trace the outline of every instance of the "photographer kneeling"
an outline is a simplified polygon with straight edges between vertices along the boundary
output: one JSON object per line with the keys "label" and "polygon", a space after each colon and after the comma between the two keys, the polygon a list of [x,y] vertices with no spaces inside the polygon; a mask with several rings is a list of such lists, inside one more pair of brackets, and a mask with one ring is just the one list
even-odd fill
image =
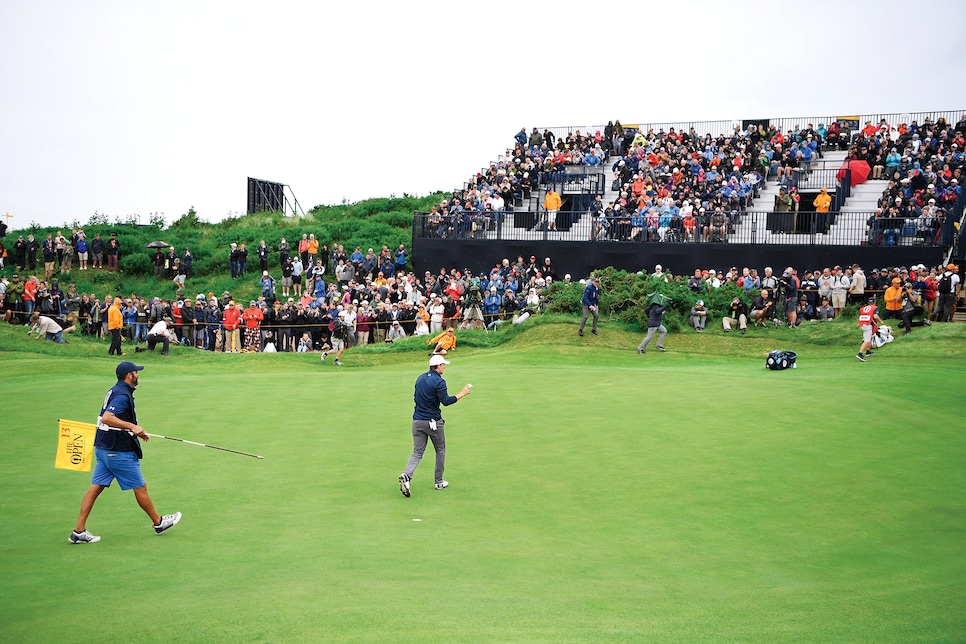
{"label": "photographer kneeling", "polygon": [[925,317],[917,322],[913,322],[913,317],[918,317],[923,315],[922,298],[919,292],[913,289],[913,284],[910,282],[905,282],[902,292],[902,307],[901,312],[902,325],[905,329],[904,335],[910,335],[912,326],[930,326],[931,322]]}

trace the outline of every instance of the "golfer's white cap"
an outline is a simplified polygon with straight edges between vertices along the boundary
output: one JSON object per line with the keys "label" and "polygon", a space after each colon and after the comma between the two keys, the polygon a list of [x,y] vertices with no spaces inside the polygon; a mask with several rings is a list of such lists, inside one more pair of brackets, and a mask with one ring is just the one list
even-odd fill
{"label": "golfer's white cap", "polygon": [[432,367],[437,366],[443,364],[450,364],[450,361],[444,359],[443,355],[433,355],[429,361],[429,366]]}

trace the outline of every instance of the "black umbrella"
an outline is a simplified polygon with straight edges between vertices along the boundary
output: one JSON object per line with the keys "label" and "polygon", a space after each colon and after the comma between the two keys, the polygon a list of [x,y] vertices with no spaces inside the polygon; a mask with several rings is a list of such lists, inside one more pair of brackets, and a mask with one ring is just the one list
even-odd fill
{"label": "black umbrella", "polygon": [[161,248],[167,248],[171,246],[171,245],[163,241],[153,241],[146,245],[146,248],[150,249]]}

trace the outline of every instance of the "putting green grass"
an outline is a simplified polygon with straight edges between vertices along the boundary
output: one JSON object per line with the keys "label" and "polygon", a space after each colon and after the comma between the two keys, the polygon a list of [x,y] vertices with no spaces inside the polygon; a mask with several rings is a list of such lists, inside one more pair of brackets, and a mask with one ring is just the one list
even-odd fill
{"label": "putting green grass", "polygon": [[[129,491],[105,490],[87,525],[101,543],[71,546],[67,540],[90,474],[53,469],[58,417],[93,422],[118,360],[106,357],[106,346],[79,339],[64,347],[26,343],[0,328],[3,395],[0,518],[0,642],[104,641],[275,642],[835,642],[962,641],[966,632],[966,433],[962,430],[963,326],[923,329],[880,350],[865,365],[854,358],[858,332],[843,323],[840,339],[826,330],[754,330],[747,335],[671,333],[668,353],[635,354],[640,334],[604,326],[599,337],[576,338],[573,325],[538,324],[506,345],[488,349],[460,348],[445,373],[451,392],[472,381],[473,394],[446,410],[448,490],[434,491],[431,449],[416,472],[410,500],[400,496],[396,479],[411,451],[412,386],[428,361],[425,350],[348,352],[341,369],[309,355],[215,355],[177,349],[166,360],[155,354],[128,355],[147,365],[136,398],[145,430],[260,454],[264,461],[155,438],[146,445],[143,469],[159,511],[185,514],[177,528],[157,537]],[[778,373],[763,368],[769,348],[798,350],[799,368]]]}

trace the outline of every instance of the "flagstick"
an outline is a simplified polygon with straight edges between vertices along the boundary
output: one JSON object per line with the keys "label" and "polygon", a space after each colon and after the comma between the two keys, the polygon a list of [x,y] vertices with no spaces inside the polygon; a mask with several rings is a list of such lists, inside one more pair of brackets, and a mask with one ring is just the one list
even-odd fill
{"label": "flagstick", "polygon": [[166,439],[175,441],[199,446],[237,454],[260,459],[265,458],[262,456],[234,450],[184,439],[168,436],[155,434],[151,433],[147,433],[148,436],[158,438]]}

